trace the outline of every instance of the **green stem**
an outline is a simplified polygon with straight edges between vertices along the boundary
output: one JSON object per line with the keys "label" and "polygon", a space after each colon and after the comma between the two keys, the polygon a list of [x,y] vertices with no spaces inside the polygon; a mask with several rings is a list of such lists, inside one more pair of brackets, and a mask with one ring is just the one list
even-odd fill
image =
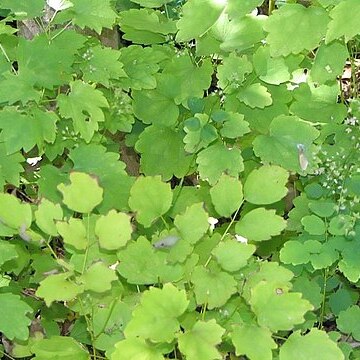
{"label": "green stem", "polygon": [[269,0],[268,13],[269,17],[270,16],[275,8],[275,0]]}
{"label": "green stem", "polygon": [[326,289],[328,276],[328,269],[327,267],[324,271],[324,275],[323,292],[322,301],[321,310],[318,327],[320,329],[322,329],[323,325],[324,318],[325,314],[326,293]]}
{"label": "green stem", "polygon": [[10,63],[12,71],[14,72],[14,74],[18,75],[18,74],[17,70],[13,67],[12,63],[6,52],[6,51],[2,45],[1,43],[0,45],[0,49],[7,61],[8,62]]}
{"label": "green stem", "polygon": [[[229,230],[233,224],[243,204],[244,200],[242,200],[238,208],[234,214],[234,215],[231,220],[223,234],[219,242],[223,241],[223,240],[226,236],[228,234]],[[210,255],[206,262],[204,266],[206,268],[210,262],[212,258],[212,255]]]}
{"label": "green stem", "polygon": [[85,252],[83,264],[82,271],[81,273],[84,274],[86,267],[86,266],[88,255],[90,244],[89,245],[90,241],[89,232],[90,231],[89,226],[90,228],[90,215],[88,212],[87,217],[87,232],[86,236],[87,240],[87,246]]}

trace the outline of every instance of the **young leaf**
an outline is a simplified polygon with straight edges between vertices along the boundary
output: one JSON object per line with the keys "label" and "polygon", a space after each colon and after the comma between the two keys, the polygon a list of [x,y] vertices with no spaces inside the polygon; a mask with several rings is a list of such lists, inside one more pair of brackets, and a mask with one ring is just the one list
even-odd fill
{"label": "young leaf", "polygon": [[272,338],[272,332],[266,328],[259,327],[255,325],[249,325],[245,324],[240,326],[238,325],[233,328],[231,335],[231,339],[235,347],[236,353],[237,356],[246,355],[249,359],[254,360],[273,360],[272,350],[277,348],[277,345]]}
{"label": "young leaf", "polygon": [[95,229],[95,234],[98,236],[99,240],[100,247],[107,250],[116,250],[126,245],[126,244],[131,238],[132,231],[132,227],[130,221],[130,217],[126,214],[122,213],[118,213],[114,210],[111,210],[108,214],[100,217],[97,221]]}
{"label": "young leaf", "polygon": [[[334,40],[345,36],[345,42],[347,42],[353,38],[356,35],[360,33],[360,26],[359,21],[357,21],[356,17],[347,17],[349,13],[357,14],[360,10],[360,3],[356,0],[347,0],[341,2],[333,8],[330,12],[331,21],[329,22],[325,40],[327,44]],[[345,15],[348,19],[348,21],[343,21]]]}
{"label": "young leaf", "polygon": [[[72,210],[82,213],[90,213],[96,206],[100,204],[103,198],[103,190],[98,184],[98,180],[85,173],[76,172],[72,172],[70,175],[70,185],[61,184],[57,186],[58,190],[62,193],[63,197],[63,202]],[[88,195],[84,197],[84,191]]]}
{"label": "young leaf", "polygon": [[208,360],[221,359],[222,357],[218,350],[216,349],[216,345],[220,344],[222,336],[226,331],[213,319],[207,322],[201,321],[197,321],[191,329],[183,333],[178,336],[179,349],[186,357],[186,359],[191,360],[207,359]]}
{"label": "young leaf", "polygon": [[35,343],[31,348],[32,352],[36,355],[36,360],[54,360],[58,359],[67,360],[75,359],[80,360],[89,360],[89,355],[88,351],[75,340],[71,337],[67,336],[53,336],[48,339],[46,338],[41,339]]}
{"label": "young leaf", "polygon": [[86,269],[85,273],[78,278],[78,281],[84,285],[84,290],[88,290],[99,293],[103,293],[111,289],[111,282],[118,280],[118,276],[116,275],[115,271],[111,269],[102,262],[97,262]]}
{"label": "young leaf", "polygon": [[164,282],[179,281],[183,276],[183,267],[178,264],[174,265],[169,264],[167,260],[168,255],[164,252],[158,251],[154,248],[146,238],[140,236],[135,243],[131,243],[124,249],[120,249],[117,255],[120,262],[116,270],[131,284],[153,284],[160,281]]}
{"label": "young leaf", "polygon": [[206,304],[210,310],[225,304],[232,294],[236,293],[236,281],[231,275],[226,272],[223,272],[218,269],[213,270],[209,270],[202,266],[197,266],[192,273],[191,280],[194,286],[194,291],[196,299],[198,305]]}
{"label": "young leaf", "polygon": [[247,244],[238,242],[232,239],[230,239],[223,242],[221,242],[216,246],[212,252],[220,266],[226,271],[233,272],[238,270],[246,266],[248,261],[251,256],[256,250],[255,245],[251,244]]}
{"label": "young leaf", "polygon": [[240,101],[252,108],[263,108],[271,105],[273,101],[271,94],[267,90],[267,88],[259,83],[255,83],[248,86],[244,88],[240,88],[239,93],[238,91],[237,97]]}
{"label": "young leaf", "polygon": [[171,284],[165,284],[162,289],[152,287],[143,293],[139,306],[134,310],[133,315],[125,330],[126,337],[132,337],[139,336],[154,342],[170,342],[174,339],[176,334],[180,329],[180,325],[177,318],[183,314],[187,308],[189,301],[184,290],[179,290]]}
{"label": "young leaf", "polygon": [[46,233],[52,236],[56,236],[58,234],[56,226],[54,220],[62,220],[63,216],[63,212],[61,207],[59,204],[55,204],[44,198],[43,198],[40,203],[36,211],[35,212],[35,216],[36,222],[40,229]]}
{"label": "young leaf", "polygon": [[218,181],[210,190],[211,199],[218,214],[225,217],[230,217],[239,207],[242,203],[243,199],[243,190],[241,181],[237,179],[224,174],[223,174]]}
{"label": "young leaf", "polygon": [[[202,36],[212,27],[220,16],[225,7],[226,3],[221,1],[207,0],[193,0],[185,4],[182,9],[183,13],[182,18],[177,23],[177,27],[179,30],[176,36],[176,41],[183,42]],[[204,8],[206,8],[207,12],[204,12]]]}
{"label": "young leaf", "polygon": [[231,176],[237,177],[240,172],[244,169],[243,161],[240,150],[237,148],[229,148],[219,142],[215,144],[208,147],[200,152],[197,157],[196,161],[198,165],[198,170],[202,179],[208,181],[210,185],[214,185],[220,178],[223,173],[225,173]]}
{"label": "young leaf", "polygon": [[95,132],[99,128],[98,123],[104,121],[104,114],[102,108],[108,108],[109,106],[108,102],[101,92],[90,85],[79,80],[70,83],[71,90],[68,95],[60,94],[57,99],[60,113],[63,117],[72,119],[75,131],[80,134],[85,141],[89,143]]}
{"label": "young leaf", "polygon": [[305,320],[304,316],[307,311],[313,310],[313,307],[308,300],[302,299],[302,293],[288,293],[287,290],[265,281],[261,281],[252,288],[251,295],[249,303],[256,316],[259,325],[270,329],[275,332],[281,330],[291,330],[295,325],[303,323]]}
{"label": "young leaf", "polygon": [[154,220],[167,212],[171,206],[172,196],[172,192],[169,184],[162,182],[160,176],[156,176],[152,177],[138,177],[130,191],[129,205],[132,210],[136,212],[136,217],[137,221],[146,227],[150,227]]}
{"label": "young leaf", "polygon": [[286,56],[292,53],[297,55],[304,50],[310,51],[318,46],[318,44],[325,34],[329,18],[325,10],[319,7],[305,7],[299,4],[286,4],[272,14],[264,25],[264,29],[269,33],[266,40],[270,47],[270,54],[275,57],[278,56]]}
{"label": "young leaf", "polygon": [[73,247],[78,250],[85,250],[90,245],[87,236],[87,231],[82,219],[71,218],[66,222],[57,222],[56,225],[57,232],[62,236],[65,245],[69,245]]}
{"label": "young leaf", "polygon": [[178,230],[182,238],[188,241],[193,244],[200,240],[200,239],[205,233],[208,229],[209,225],[208,220],[208,215],[205,211],[202,203],[196,203],[186,208],[185,212],[175,217],[174,223]]}
{"label": "young leaf", "polygon": [[48,307],[55,301],[69,301],[75,299],[77,295],[81,294],[84,290],[83,285],[79,285],[72,281],[68,280],[72,273],[66,272],[61,274],[50,275],[46,278],[40,282],[40,286],[38,288],[36,292],[36,296],[44,298],[45,302]]}
{"label": "young leaf", "polygon": [[244,199],[254,204],[271,204],[276,202],[285,197],[288,191],[286,186],[289,175],[287,171],[279,166],[271,165],[266,165],[253,170],[248,176],[244,185]]}
{"label": "young leaf", "polygon": [[279,360],[293,360],[301,352],[305,358],[310,359],[312,358],[320,360],[343,360],[345,359],[344,355],[335,342],[333,342],[325,331],[320,330],[313,328],[310,332],[302,336],[299,330],[290,335],[287,340],[280,349]]}
{"label": "young leaf", "polygon": [[275,210],[268,210],[264,208],[259,208],[250,211],[246,214],[237,222],[235,227],[236,233],[250,240],[255,241],[259,241],[270,240],[272,236],[278,235],[284,230],[286,226],[286,222],[283,218],[278,215],[276,215]]}
{"label": "young leaf", "polygon": [[161,350],[157,347],[148,342],[141,338],[129,338],[121,341],[115,344],[115,350],[111,354],[110,360],[117,360],[123,357],[127,359],[135,359],[158,360],[164,360]]}
{"label": "young leaf", "polygon": [[31,319],[25,315],[33,312],[33,309],[17,295],[10,293],[0,293],[0,306],[2,310],[2,315],[0,318],[0,330],[8,339],[13,340],[15,339],[23,341],[27,340],[29,336],[29,330],[28,328],[31,323]]}

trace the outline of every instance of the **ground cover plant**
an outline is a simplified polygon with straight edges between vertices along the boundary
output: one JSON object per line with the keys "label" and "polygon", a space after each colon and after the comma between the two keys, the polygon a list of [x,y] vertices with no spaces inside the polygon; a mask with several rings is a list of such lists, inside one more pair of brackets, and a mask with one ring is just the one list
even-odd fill
{"label": "ground cover plant", "polygon": [[360,25],[360,2],[356,0],[275,1],[251,0],[31,0],[0,0],[0,187],[0,313],[1,351],[4,359],[122,359],[151,360],[172,359],[205,360],[220,359],[281,360],[306,359],[327,360],[360,359],[360,317],[359,296],[360,262],[360,105],[358,80]]}

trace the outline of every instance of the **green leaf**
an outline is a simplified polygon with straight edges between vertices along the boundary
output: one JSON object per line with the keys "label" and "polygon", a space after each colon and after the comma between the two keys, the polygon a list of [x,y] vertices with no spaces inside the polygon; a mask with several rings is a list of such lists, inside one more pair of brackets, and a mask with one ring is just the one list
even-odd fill
{"label": "green leaf", "polygon": [[341,288],[334,292],[329,296],[329,305],[332,312],[338,317],[339,313],[346,310],[353,305],[357,303],[359,299],[359,295],[357,291],[354,291],[346,287],[347,288]]}
{"label": "green leaf", "polygon": [[334,81],[343,72],[344,66],[346,60],[349,56],[347,48],[341,41],[335,41],[329,44],[322,44],[317,51],[315,59],[313,64],[311,68],[310,75],[312,80],[320,84],[324,84],[328,81]]}
{"label": "green leaf", "polygon": [[146,227],[150,227],[154,220],[155,220],[167,212],[170,208],[172,200],[172,192],[169,184],[162,182],[160,176],[156,176],[152,177],[138,177],[131,189],[129,201],[129,205],[132,210],[136,212],[136,217],[137,221]]}
{"label": "green leaf", "polygon": [[297,117],[293,116],[280,115],[271,122],[269,135],[261,135],[257,136],[253,143],[255,154],[263,160],[263,162],[271,162],[280,165],[285,169],[299,172],[302,171],[300,165],[297,144],[303,144],[305,149],[305,154],[311,167],[312,160],[311,151],[312,143],[319,135],[319,131],[309,124],[301,120]]}
{"label": "green leaf", "polygon": [[200,152],[197,157],[196,161],[198,165],[198,170],[202,179],[208,181],[210,185],[214,185],[220,178],[223,173],[227,174],[236,178],[240,172],[244,169],[243,161],[240,150],[237,148],[229,148],[221,143],[217,143],[210,146]]}
{"label": "green leaf", "polygon": [[318,199],[320,200],[314,200],[310,201],[308,205],[310,210],[317,215],[324,218],[332,216],[335,211],[335,207],[336,205],[333,201],[322,199]]}
{"label": "green leaf", "polygon": [[117,255],[120,262],[117,269],[121,276],[127,279],[127,282],[133,284],[152,284],[157,283],[160,281],[164,283],[166,282],[177,281],[183,277],[183,268],[179,265],[169,265],[166,252],[156,251],[147,239],[143,237],[139,237],[136,242],[130,244],[124,249],[120,249]]}
{"label": "green leaf", "polygon": [[339,269],[346,277],[348,279],[352,282],[356,283],[360,278],[360,265],[358,260],[360,255],[360,250],[358,242],[352,242],[348,244],[342,252],[342,260],[339,261],[338,265]]}
{"label": "green leaf", "polygon": [[104,193],[103,196],[104,198],[99,207],[103,213],[111,209],[124,210],[128,210],[128,200],[131,186],[134,180],[128,176],[125,170],[125,163],[119,160],[119,154],[114,152],[107,152],[105,147],[92,143],[90,144],[81,144],[70,152],[69,156],[74,164],[73,170],[96,175],[99,179],[99,184],[103,189]]}
{"label": "green leaf", "polygon": [[309,216],[304,216],[301,221],[301,222],[304,227],[305,231],[312,235],[321,235],[325,233],[326,229],[324,221],[322,219],[315,215],[307,215]]}
{"label": "green leaf", "polygon": [[0,306],[2,310],[2,315],[0,319],[0,330],[8,339],[13,340],[15,339],[24,341],[28,339],[29,335],[29,331],[28,327],[31,323],[31,319],[25,315],[33,312],[33,309],[25,302],[21,300],[20,296],[14,294],[8,293],[0,293]]}
{"label": "green leaf", "polygon": [[245,79],[245,75],[251,73],[253,69],[252,64],[245,55],[240,57],[234,53],[230,53],[229,56],[224,58],[221,65],[218,66],[216,76],[218,79],[218,86],[222,88],[226,93],[230,93],[238,88],[243,83]]}
{"label": "green leaf", "polygon": [[250,85],[243,89],[241,89],[237,95],[237,97],[239,100],[252,108],[263,108],[272,104],[272,98],[266,87],[258,83]]}
{"label": "green leaf", "polygon": [[184,121],[184,130],[187,134],[184,138],[185,150],[190,153],[195,153],[200,150],[207,147],[211,143],[218,138],[217,130],[214,126],[208,123],[209,119],[208,115],[204,114],[195,114],[195,116]]}
{"label": "green leaf", "polygon": [[223,41],[220,45],[220,49],[226,51],[230,52],[236,50],[240,52],[248,49],[252,47],[256,44],[261,42],[264,38],[264,32],[263,27],[265,18],[260,16],[246,15],[246,16],[234,19],[229,23],[224,28],[221,39]]}
{"label": "green leaf", "polygon": [[271,239],[272,236],[279,235],[286,227],[286,222],[283,218],[278,215],[276,215],[275,210],[268,210],[264,208],[258,208],[247,213],[237,222],[235,227],[236,233],[250,240],[255,241],[262,241]]}
{"label": "green leaf", "polygon": [[16,197],[9,194],[0,193],[0,220],[1,225],[5,225],[13,229],[16,229],[16,233],[21,228],[25,227],[25,229],[30,227],[32,220],[32,215],[31,208],[29,203],[21,203]]}
{"label": "green leaf", "polygon": [[84,285],[84,290],[88,290],[99,293],[103,293],[111,289],[111,282],[118,280],[118,278],[114,270],[111,269],[102,262],[97,262],[89,267],[77,280]]}
{"label": "green leaf", "polygon": [[297,277],[294,281],[292,291],[302,293],[304,298],[310,301],[310,302],[314,307],[314,309],[318,309],[321,305],[323,300],[323,296],[322,289],[316,281],[315,279],[308,278],[306,275]]}
{"label": "green leaf", "polygon": [[180,330],[180,324],[177,318],[183,314],[187,308],[189,303],[184,290],[179,290],[171,284],[165,284],[162,289],[152,287],[143,293],[140,301],[140,305],[134,310],[133,315],[125,330],[126,337],[132,337],[139,336],[142,338],[148,339],[154,342],[166,342],[170,343],[175,337],[176,333]]}
{"label": "green leaf", "polygon": [[289,175],[287,171],[279,166],[271,165],[266,165],[254,170],[248,175],[244,185],[244,196],[245,200],[257,205],[274,203],[285,197],[288,192],[286,185],[287,184]]}
{"label": "green leaf", "polygon": [[175,95],[173,85],[165,75],[160,77],[156,77],[157,85],[156,89],[146,90],[132,91],[134,114],[146,124],[164,125],[162,126],[170,127],[176,123],[179,115],[179,109],[174,100]]}
{"label": "green leaf", "polygon": [[319,269],[328,267],[334,263],[338,258],[338,252],[328,243],[323,244],[318,241],[314,240],[308,240],[303,243],[296,241],[287,241],[284,245],[280,252],[280,258],[282,262],[295,265],[304,264],[308,263],[310,261],[312,265],[315,269]]}
{"label": "green leaf", "polygon": [[239,6],[239,4],[238,0],[229,0],[227,6],[226,10],[230,17],[233,19],[239,18],[249,13],[257,7],[261,5],[264,2],[261,0],[244,0],[241,2],[241,6]]}
{"label": "green leaf", "polygon": [[270,54],[273,56],[286,56],[292,53],[297,55],[304,50],[310,51],[318,46],[318,44],[325,34],[329,19],[325,10],[319,7],[305,7],[299,4],[286,4],[278,10],[273,12],[264,25],[264,29],[269,33],[266,40],[270,47]]}
{"label": "green leaf", "polygon": [[117,17],[115,12],[111,5],[111,1],[109,0],[100,1],[96,0],[77,0],[72,2],[74,6],[67,10],[67,12],[72,20],[73,24],[78,26],[83,29],[87,27],[94,30],[100,35],[102,28],[107,28],[111,29],[113,26]]}
{"label": "green leaf", "polygon": [[316,87],[312,87],[310,88],[308,84],[302,83],[298,88],[293,91],[295,100],[291,105],[289,111],[303,119],[311,122],[336,123],[342,122],[346,115],[347,109],[345,105],[341,103],[337,103],[337,99],[339,95],[339,90],[337,84],[332,86],[323,85]]}
{"label": "green leaf", "polygon": [[232,239],[229,239],[219,243],[212,252],[220,266],[226,271],[233,272],[238,270],[246,266],[249,260],[252,255],[256,250],[256,246],[252,244],[247,244],[238,242]]}
{"label": "green leaf", "polygon": [[181,54],[183,55],[173,57],[170,62],[168,62],[163,71],[165,81],[169,83],[168,85],[169,91],[174,97],[176,104],[187,102],[188,98],[193,97],[202,98],[205,90],[206,90],[210,87],[212,80],[212,75],[214,71],[211,61],[208,59],[203,59],[201,66],[194,65],[192,58],[187,54]]}
{"label": "green leaf", "polygon": [[334,40],[345,36],[345,42],[347,42],[355,36],[360,33],[360,25],[358,21],[356,21],[356,17],[349,17],[348,21],[344,22],[344,16],[348,16],[349,13],[357,14],[360,10],[360,3],[356,0],[347,0],[341,2],[333,8],[330,12],[331,21],[329,22],[325,40],[327,44]]}
{"label": "green leaf", "polygon": [[313,307],[309,301],[302,299],[302,293],[288,293],[287,290],[274,286],[274,284],[265,281],[261,281],[252,288],[250,303],[252,309],[256,315],[257,319],[259,325],[270,329],[274,332],[281,330],[291,330],[295,325],[303,323],[305,321],[304,316],[307,311],[313,310]]}
{"label": "green leaf", "polygon": [[191,329],[183,333],[178,336],[178,342],[180,351],[185,355],[187,360],[194,360],[205,359],[210,360],[217,359],[221,359],[222,357],[218,350],[216,349],[216,345],[220,344],[222,336],[226,331],[213,319],[207,322],[203,321],[197,321]]}
{"label": "green leaf", "polygon": [[236,353],[237,356],[246,355],[249,359],[254,360],[273,360],[272,350],[277,348],[277,345],[272,338],[272,332],[266,328],[259,327],[255,325],[249,325],[245,324],[243,325],[234,327],[231,334],[231,339],[235,347]]}
{"label": "green leaf", "polygon": [[2,188],[5,184],[7,182],[16,186],[19,186],[20,180],[20,173],[24,170],[21,164],[24,160],[24,158],[20,152],[16,152],[12,154],[7,154],[7,151],[5,143],[0,143],[0,185]]}
{"label": "green leaf", "polygon": [[174,223],[178,230],[182,238],[188,241],[193,244],[200,240],[203,235],[205,234],[209,227],[208,219],[208,215],[204,208],[203,203],[196,203],[186,208],[185,212],[175,216]]}
{"label": "green leaf", "polygon": [[11,10],[12,13],[20,17],[28,18],[41,17],[43,12],[44,4],[42,0],[34,0],[32,3],[24,2],[21,0],[2,0],[1,3],[1,8],[3,9],[7,9]]}
{"label": "green leaf", "polygon": [[75,131],[80,134],[85,141],[89,143],[95,132],[98,130],[98,123],[104,121],[104,114],[101,108],[105,108],[109,107],[108,102],[101,92],[90,85],[78,80],[70,83],[71,92],[68,95],[60,94],[57,98],[60,113],[63,117],[72,119]]}
{"label": "green leaf", "polygon": [[144,7],[155,8],[163,6],[163,5],[168,3],[172,1],[173,0],[131,0],[131,1],[140,5]]}
{"label": "green leaf", "polygon": [[161,175],[164,181],[170,180],[174,175],[179,178],[183,177],[189,172],[191,162],[193,158],[187,154],[183,148],[183,133],[166,127],[149,126],[141,134],[137,143],[136,144],[135,149],[142,154],[140,162],[142,172],[146,175]]}
{"label": "green leaf", "polygon": [[1,135],[5,143],[7,154],[11,154],[23,148],[28,153],[36,144],[40,153],[42,153],[45,142],[51,143],[55,141],[56,125],[58,118],[53,112],[45,112],[35,108],[31,110],[28,114],[22,114],[19,110],[14,107],[5,107],[0,113],[0,127],[2,131]]}
{"label": "green leaf", "polygon": [[36,296],[44,298],[45,302],[48,307],[55,301],[69,301],[75,299],[77,295],[81,294],[84,290],[83,285],[79,285],[74,282],[67,279],[73,274],[68,272],[59,274],[51,275],[41,281],[39,286],[36,292]]}
{"label": "green leaf", "polygon": [[143,339],[139,338],[131,338],[120,341],[115,345],[115,350],[111,354],[110,360],[117,360],[125,356],[129,360],[145,359],[148,360],[164,360],[161,350]]}
{"label": "green leaf", "polygon": [[[78,212],[83,213],[90,213],[97,205],[101,203],[102,199],[103,192],[102,188],[98,184],[98,180],[85,173],[77,172],[71,172],[70,175],[70,185],[61,184],[57,186],[58,190],[62,193],[63,197],[63,202],[71,209]],[[84,197],[84,191],[88,195]]]}
{"label": "green leaf", "polygon": [[345,215],[341,214],[331,218],[328,228],[329,233],[333,235],[344,235],[353,228],[353,220],[351,216],[349,215]]}
{"label": "green leaf", "polygon": [[150,44],[162,43],[166,41],[166,37],[165,35],[176,32],[175,22],[167,17],[159,11],[155,11],[151,9],[129,9],[129,10],[120,12],[120,17],[119,21],[121,29],[124,33],[123,37],[127,40],[131,40],[133,43]]}
{"label": "green leaf", "polygon": [[19,45],[17,49],[18,64],[20,72],[29,84],[34,84],[40,87],[51,89],[55,86],[63,85],[71,80],[73,71],[71,66],[74,62],[78,51],[84,44],[87,38],[71,30],[69,30],[54,38],[51,42],[44,33],[34,37],[32,41],[27,40],[20,36]]}
{"label": "green leaf", "polygon": [[[6,103],[12,105],[17,102],[20,102],[24,105],[32,100],[38,103],[41,97],[40,91],[34,89],[34,79],[28,78],[26,73],[21,73],[16,75],[11,73],[5,73],[2,82],[2,86],[0,89],[0,103]],[[10,94],[8,90],[10,88],[14,90]]]}
{"label": "green leaf", "polygon": [[246,121],[244,121],[244,117],[242,114],[231,112],[227,112],[228,116],[224,122],[220,132],[222,136],[232,139],[240,137],[250,132],[249,123]]}
{"label": "green leaf", "polygon": [[225,217],[229,217],[239,208],[243,201],[243,189],[241,181],[237,179],[224,174],[223,174],[218,181],[210,190],[211,199],[218,214]]}
{"label": "green leaf", "polygon": [[59,204],[55,204],[44,198],[43,198],[38,206],[37,210],[35,211],[35,215],[36,223],[43,232],[52,236],[56,236],[58,234],[56,226],[54,220],[62,220],[63,216],[63,212],[61,207]]}
{"label": "green leaf", "polygon": [[352,305],[354,306],[351,306],[345,310],[340,312],[336,321],[339,330],[346,334],[351,335],[355,340],[359,341],[360,339],[360,307],[356,305]]}
{"label": "green leaf", "polygon": [[277,85],[286,82],[290,80],[290,74],[289,69],[284,58],[280,57],[271,57],[270,52],[270,47],[266,46],[267,47],[259,47],[257,51],[254,53],[253,60],[255,70],[260,79],[261,80],[267,83]]}
{"label": "green leaf", "polygon": [[71,360],[76,358],[78,360],[89,360],[90,356],[88,352],[76,341],[72,337],[58,336],[53,336],[48,339],[45,338],[35,342],[31,349],[35,355],[34,360],[55,360],[59,359],[64,360]]}
{"label": "green leaf", "polygon": [[345,358],[342,352],[335,343],[331,340],[326,332],[316,329],[311,329],[310,332],[303,336],[301,334],[299,330],[289,336],[287,340],[280,349],[279,360],[291,360],[297,357],[299,353],[303,354],[304,358],[308,359],[329,360],[344,360]]}
{"label": "green leaf", "polygon": [[8,261],[15,259],[18,257],[18,253],[16,250],[16,245],[8,242],[9,241],[0,240],[0,266],[1,266]]}
{"label": "green leaf", "polygon": [[98,83],[103,85],[108,88],[110,84],[110,79],[118,79],[122,77],[126,77],[126,74],[123,69],[123,64],[119,61],[120,53],[119,51],[108,48],[102,48],[101,46],[97,45],[86,50],[82,57],[84,61],[80,64],[80,68],[83,73],[83,79],[87,82]]}
{"label": "green leaf", "polygon": [[108,250],[116,250],[126,245],[127,242],[131,239],[132,229],[131,223],[131,219],[128,215],[123,213],[119,213],[112,209],[107,215],[104,215],[99,218],[96,223],[95,232],[99,239],[99,243],[101,248]]}
{"label": "green leaf", "polygon": [[131,87],[132,90],[150,89],[154,89],[157,84],[154,74],[156,74],[160,68],[159,63],[167,58],[166,54],[158,49],[153,47],[144,47],[137,45],[131,45],[120,49],[120,61],[124,64],[123,68],[129,78],[122,80],[126,87]]}
{"label": "green leaf", "polygon": [[56,225],[57,232],[62,236],[65,245],[69,245],[73,247],[78,250],[85,250],[89,245],[89,241],[87,235],[87,231],[82,219],[71,218],[66,222],[57,222]]}
{"label": "green leaf", "polygon": [[219,271],[220,269],[210,270],[202,266],[196,266],[190,279],[194,286],[194,290],[196,301],[198,305],[206,304],[209,309],[213,309],[224,305],[227,301],[236,291],[236,281],[231,275],[225,272]]}
{"label": "green leaf", "polygon": [[[176,41],[183,42],[202,36],[213,26],[225,8],[225,2],[221,2],[209,0],[194,0],[186,3],[182,8],[182,17],[177,23],[178,32],[176,36]],[[206,8],[206,12],[204,12],[204,7]]]}

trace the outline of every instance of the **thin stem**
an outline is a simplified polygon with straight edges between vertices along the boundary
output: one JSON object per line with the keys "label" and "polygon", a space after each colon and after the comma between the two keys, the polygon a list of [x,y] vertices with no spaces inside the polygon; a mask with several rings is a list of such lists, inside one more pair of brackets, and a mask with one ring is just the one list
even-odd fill
{"label": "thin stem", "polygon": [[13,360],[17,360],[16,359],[12,357],[13,356],[7,354],[4,352],[0,350],[0,355],[1,353],[3,357],[4,356],[9,359]]}
{"label": "thin stem", "polygon": [[[223,241],[223,240],[226,236],[228,234],[229,230],[233,224],[243,204],[243,201],[245,200],[242,200],[238,208],[231,219],[231,220],[223,234],[219,242]],[[212,257],[211,253],[210,255],[206,262],[204,266],[206,268],[210,262],[212,258]]]}
{"label": "thin stem", "polygon": [[268,16],[269,14],[270,16],[275,8],[275,0],[269,0],[268,12]]}
{"label": "thin stem", "polygon": [[50,245],[51,237],[50,235],[47,241],[46,240],[46,245],[49,249],[51,253],[54,257],[56,259],[58,259],[57,255],[54,251]]}
{"label": "thin stem", "polygon": [[90,215],[88,212],[87,217],[87,230],[86,232],[87,244],[84,257],[83,265],[82,270],[82,274],[84,274],[86,267],[87,260],[89,251],[90,243],[90,233],[89,235],[90,229]]}
{"label": "thin stem", "polygon": [[18,75],[18,74],[17,70],[13,67],[12,63],[6,52],[6,51],[2,45],[1,43],[0,45],[0,49],[3,54],[8,62],[10,63],[12,71],[17,75]]}
{"label": "thin stem", "polygon": [[322,329],[323,325],[324,318],[325,314],[325,310],[326,294],[326,290],[328,275],[328,268],[325,268],[324,273],[323,293],[322,300],[321,310],[318,327],[320,329]]}
{"label": "thin stem", "polygon": [[71,25],[72,21],[69,21],[62,29],[51,38],[51,42],[53,40],[63,32]]}
{"label": "thin stem", "polygon": [[109,321],[114,310],[115,306],[117,302],[115,298],[111,305],[109,313],[101,330],[94,338],[95,340],[104,332]]}

